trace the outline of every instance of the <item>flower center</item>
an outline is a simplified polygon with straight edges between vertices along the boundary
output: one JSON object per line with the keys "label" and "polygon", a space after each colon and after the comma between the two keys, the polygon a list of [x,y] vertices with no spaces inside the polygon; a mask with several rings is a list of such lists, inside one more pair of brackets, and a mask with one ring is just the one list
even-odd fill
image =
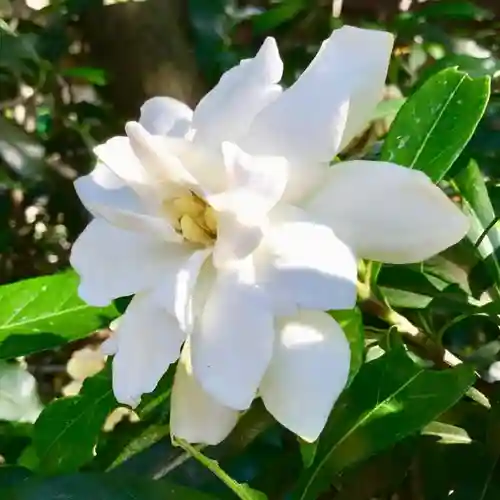
{"label": "flower center", "polygon": [[169,201],[167,208],[173,219],[173,224],[178,233],[182,235],[185,240],[189,242],[206,246],[212,246],[217,236],[217,222],[214,210],[202,199],[192,192]]}

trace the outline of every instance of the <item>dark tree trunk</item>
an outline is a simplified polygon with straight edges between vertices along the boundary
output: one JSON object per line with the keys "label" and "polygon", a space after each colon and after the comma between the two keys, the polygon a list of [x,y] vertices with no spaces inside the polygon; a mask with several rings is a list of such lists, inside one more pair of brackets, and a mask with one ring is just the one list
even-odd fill
{"label": "dark tree trunk", "polygon": [[108,71],[111,77],[109,85],[105,90],[107,99],[114,105],[119,116],[124,119],[136,116],[139,108],[146,98],[156,95],[169,95],[192,105],[198,101],[205,89],[196,64],[194,51],[189,31],[185,0],[149,0],[142,2],[126,2],[105,6],[99,5],[91,7],[83,13],[80,24],[83,32],[83,36],[90,46],[90,58],[98,65]]}

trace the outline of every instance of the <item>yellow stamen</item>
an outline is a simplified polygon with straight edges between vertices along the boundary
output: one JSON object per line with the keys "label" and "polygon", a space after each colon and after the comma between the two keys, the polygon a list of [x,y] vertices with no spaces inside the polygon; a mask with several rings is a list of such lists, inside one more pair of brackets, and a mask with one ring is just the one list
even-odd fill
{"label": "yellow stamen", "polygon": [[181,216],[185,214],[189,215],[193,218],[196,218],[204,212],[205,206],[204,202],[200,199],[192,195],[189,195],[174,199],[173,202],[173,207],[176,212]]}
{"label": "yellow stamen", "polygon": [[215,235],[217,234],[217,220],[214,209],[210,206],[205,207],[204,216],[204,221],[206,226],[209,230],[209,231]]}
{"label": "yellow stamen", "polygon": [[194,219],[189,215],[185,214],[180,219],[180,224],[181,232],[184,238],[188,241],[194,243],[201,244],[207,246],[211,245],[213,241],[212,237],[199,225],[198,221]]}

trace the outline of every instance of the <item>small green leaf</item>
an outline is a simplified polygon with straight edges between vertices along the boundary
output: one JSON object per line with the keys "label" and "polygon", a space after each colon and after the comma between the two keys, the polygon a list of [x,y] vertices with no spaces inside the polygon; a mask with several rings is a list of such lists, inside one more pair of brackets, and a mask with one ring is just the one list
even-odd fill
{"label": "small green leaf", "polygon": [[61,274],[22,281],[0,287],[0,360],[29,354],[57,346],[66,342],[84,337],[110,321],[118,315],[114,306],[99,308],[91,307],[78,298],[77,292],[78,278],[72,271]]}
{"label": "small green leaf", "polygon": [[62,71],[61,74],[66,77],[75,78],[85,80],[90,83],[97,86],[103,86],[107,84],[107,75],[104,69],[99,68],[87,67],[70,67],[72,68],[67,68]]}
{"label": "small green leaf", "polygon": [[416,92],[403,105],[395,119],[386,139],[380,159],[423,171],[435,182],[440,181],[445,175],[470,139],[486,108],[490,90],[490,82],[488,77],[473,79],[454,68],[449,68],[433,76]]}
{"label": "small green leaf", "polygon": [[48,500],[52,499],[83,500],[95,499],[106,500],[215,500],[215,498],[202,492],[189,488],[164,481],[156,481],[130,477],[126,477],[110,474],[77,474],[66,476],[56,477],[44,480],[39,478],[28,480],[21,485],[9,490],[0,491],[0,498],[12,500]]}
{"label": "small green leaf", "polygon": [[456,368],[440,372],[423,369],[415,364],[406,354],[403,347],[398,345],[379,358],[364,365],[351,385],[344,393],[337,403],[321,436],[313,465],[303,473],[294,498],[302,500],[314,500],[329,485],[336,474],[349,467],[358,463],[391,446],[417,431],[459,400],[475,379],[473,368],[463,365]]}
{"label": "small green leaf", "polygon": [[79,395],[60,399],[53,402],[45,408],[35,424],[34,443],[42,472],[49,474],[73,472],[93,458],[94,448],[97,442],[99,434],[107,417],[117,404],[112,391],[110,368],[109,364],[104,370],[86,380]]}
{"label": "small green leaf", "polygon": [[269,30],[275,29],[281,25],[294,19],[304,10],[309,6],[306,0],[287,0],[271,8],[256,16],[252,20],[252,24],[254,32],[259,34],[269,32]]}
{"label": "small green leaf", "polygon": [[330,311],[330,313],[335,320],[340,324],[350,344],[351,352],[351,359],[348,385],[358,372],[362,365],[364,360],[364,354],[365,342],[362,316],[360,310],[356,308],[351,310],[334,311]]}
{"label": "small green leaf", "polygon": [[205,456],[195,447],[183,440],[179,439],[175,439],[175,442],[209,470],[216,476],[242,500],[266,500],[267,497],[261,492],[254,490],[245,484],[241,484],[232,479],[227,473],[222,470],[217,462]]}
{"label": "small green leaf", "polygon": [[443,422],[435,421],[430,423],[423,429],[422,434],[432,436],[439,438],[438,442],[445,444],[468,444],[473,441],[466,430],[462,428]]}

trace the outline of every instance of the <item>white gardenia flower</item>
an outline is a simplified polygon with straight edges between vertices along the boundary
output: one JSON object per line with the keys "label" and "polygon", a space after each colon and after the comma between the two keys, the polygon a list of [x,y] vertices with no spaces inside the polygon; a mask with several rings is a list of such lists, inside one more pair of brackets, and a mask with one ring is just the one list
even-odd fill
{"label": "white gardenia flower", "polygon": [[353,308],[356,300],[357,258],[364,258],[396,264],[422,261],[459,241],[468,231],[467,219],[423,173],[388,163],[355,160],[328,166],[331,159],[367,124],[382,94],[393,41],[390,33],[345,27],[334,32],[296,83],[284,91],[279,85],[283,67],[274,38],[267,38],[256,56],[229,70],[193,111],[184,104],[168,97],[154,97],[143,105],[139,122],[127,123],[125,137],[115,137],[94,149],[99,162],[92,173],[76,181],[77,193],[94,218],[73,246],[71,262],[81,277],[80,296],[90,304],[101,306],[120,296],[135,295],[111,339],[104,346],[113,355],[113,386],[119,402],[136,405],[142,394],[152,391],[170,364],[179,358],[172,396],[171,433],[188,441],[212,444],[220,442],[233,428],[240,412],[247,409],[257,394],[277,420],[307,441],[316,440],[333,405],[346,384],[350,361],[350,348],[339,324],[324,311]]}

